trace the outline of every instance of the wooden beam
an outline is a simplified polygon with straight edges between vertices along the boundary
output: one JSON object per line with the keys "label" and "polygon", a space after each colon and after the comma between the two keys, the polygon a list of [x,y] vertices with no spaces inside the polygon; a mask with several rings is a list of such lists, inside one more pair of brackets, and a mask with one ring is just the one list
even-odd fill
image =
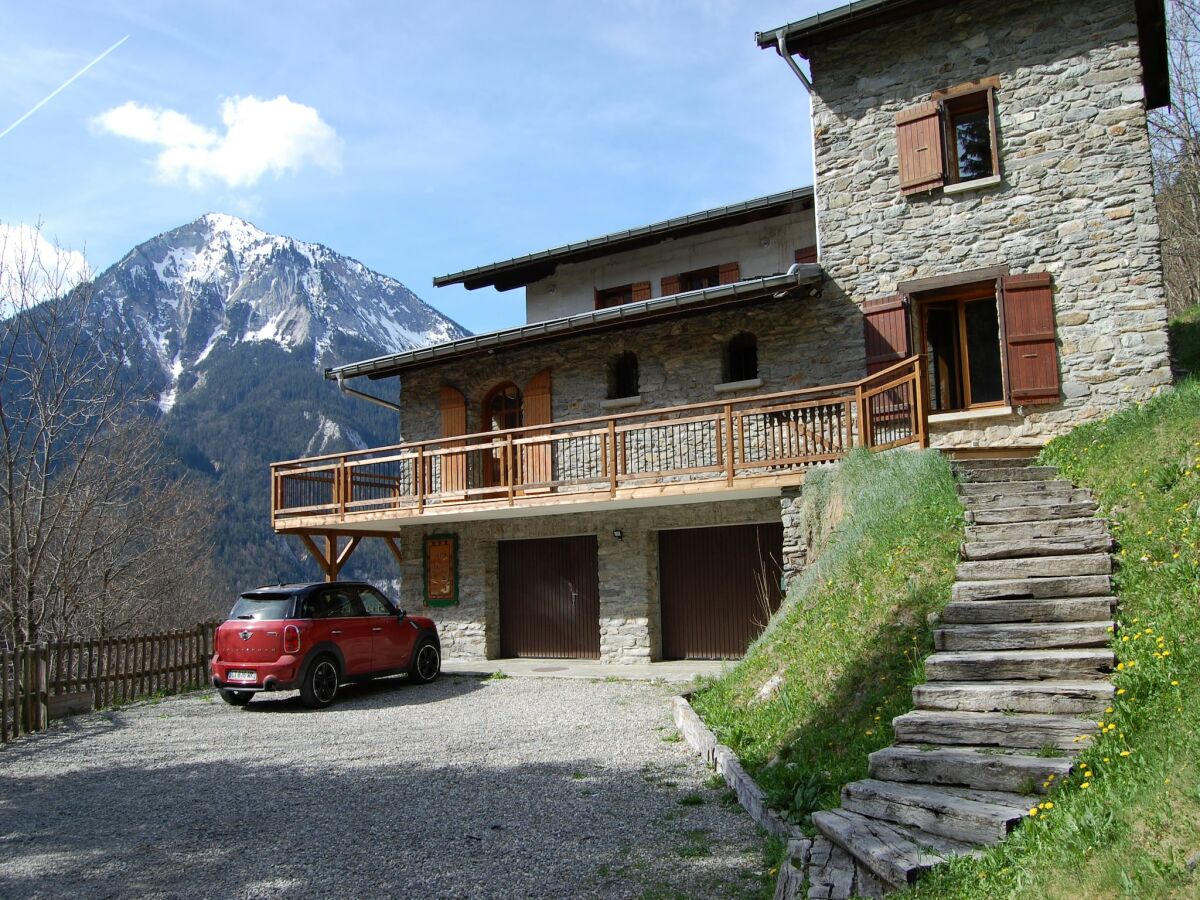
{"label": "wooden beam", "polygon": [[328,560],[308,533],[300,533],[299,536],[310,553],[317,562],[325,576],[326,580],[333,580],[330,575],[330,565]]}
{"label": "wooden beam", "polygon": [[382,539],[390,552],[396,560],[398,564],[402,565],[404,561],[401,551],[394,538],[389,535],[384,535]]}
{"label": "wooden beam", "polygon": [[[352,536],[338,554],[334,565],[335,577],[348,560],[362,540],[361,536]],[[335,542],[337,537],[333,537]]]}

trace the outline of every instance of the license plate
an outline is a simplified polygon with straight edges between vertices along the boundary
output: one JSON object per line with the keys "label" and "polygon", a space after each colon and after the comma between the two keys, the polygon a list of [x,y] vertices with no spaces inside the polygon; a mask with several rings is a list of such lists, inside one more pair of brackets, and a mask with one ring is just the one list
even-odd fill
{"label": "license plate", "polygon": [[255,671],[239,670],[230,670],[227,674],[227,679],[231,681],[240,681],[253,682],[257,680],[257,675]]}

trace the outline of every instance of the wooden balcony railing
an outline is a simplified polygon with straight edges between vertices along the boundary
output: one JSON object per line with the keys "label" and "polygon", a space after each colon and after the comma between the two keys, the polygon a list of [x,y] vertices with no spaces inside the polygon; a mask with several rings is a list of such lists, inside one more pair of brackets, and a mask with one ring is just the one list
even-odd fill
{"label": "wooden balcony railing", "polygon": [[926,441],[920,357],[912,357],[863,380],[824,387],[482,433],[274,463],[272,467],[272,513],[276,529],[415,516],[477,505],[485,507],[551,503],[588,495],[613,497],[635,488],[710,483],[714,488],[775,477],[838,459],[857,446],[878,450]]}

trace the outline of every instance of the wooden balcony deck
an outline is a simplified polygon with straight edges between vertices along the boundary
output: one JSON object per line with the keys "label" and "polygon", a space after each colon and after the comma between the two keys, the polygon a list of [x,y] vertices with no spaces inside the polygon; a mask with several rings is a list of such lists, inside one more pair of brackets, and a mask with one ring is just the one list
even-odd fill
{"label": "wooden balcony deck", "polygon": [[841,458],[856,446],[879,450],[910,444],[926,445],[920,357],[912,357],[863,380],[810,389],[563,422],[272,463],[272,524],[276,531],[309,534],[387,534],[401,524],[510,515],[566,512],[591,504],[698,501],[746,496],[801,482],[807,469]]}

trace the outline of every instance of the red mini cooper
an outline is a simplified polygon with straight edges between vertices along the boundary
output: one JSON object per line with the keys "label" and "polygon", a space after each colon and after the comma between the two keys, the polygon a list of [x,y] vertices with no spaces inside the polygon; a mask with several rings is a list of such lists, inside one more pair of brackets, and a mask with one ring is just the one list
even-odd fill
{"label": "red mini cooper", "polygon": [[299,689],[303,703],[312,709],[331,705],[342,683],[407,672],[411,681],[427,684],[440,674],[440,643],[434,621],[424,617],[410,616],[371,585],[359,581],[267,586],[240,595],[227,621],[218,627],[210,667],[212,682],[225,702],[239,707],[248,703],[256,692]]}

